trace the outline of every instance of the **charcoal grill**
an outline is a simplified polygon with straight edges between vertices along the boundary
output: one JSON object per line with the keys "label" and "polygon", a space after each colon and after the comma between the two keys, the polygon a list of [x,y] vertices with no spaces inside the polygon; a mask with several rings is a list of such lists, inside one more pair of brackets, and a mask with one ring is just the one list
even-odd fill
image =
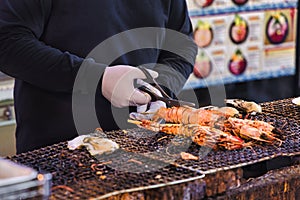
{"label": "charcoal grill", "polygon": [[[282,131],[282,136],[284,141],[281,146],[271,145],[256,145],[250,148],[246,148],[228,151],[214,151],[204,147],[200,147],[189,140],[189,139],[166,135],[162,134],[158,134],[154,137],[146,140],[147,142],[146,149],[141,145],[135,146],[136,142],[141,143],[139,139],[133,143],[125,142],[123,148],[130,150],[133,148],[136,152],[141,153],[145,156],[155,160],[159,160],[163,162],[167,162],[173,165],[178,166],[204,174],[208,174],[249,165],[268,160],[281,156],[295,156],[300,154],[300,127],[297,121],[289,119],[270,113],[261,113],[254,116],[250,116],[251,119],[262,120],[271,123]],[[198,161],[190,160],[189,161],[181,159],[179,155],[181,151],[184,151],[200,157]],[[180,143],[180,145],[168,145],[169,149],[164,147],[174,141],[175,139],[175,143]],[[109,136],[113,140],[116,138]],[[160,138],[165,138],[159,142]],[[160,142],[164,140],[164,143]]]}
{"label": "charcoal grill", "polygon": [[[272,123],[276,127],[280,128],[282,131],[282,136],[284,137],[284,141],[281,146],[271,145],[256,145],[251,148],[245,148],[236,150],[226,151],[210,151],[206,156],[202,158],[200,157],[199,161],[189,161],[177,160],[176,162],[178,165],[195,169],[204,174],[210,174],[215,172],[220,171],[231,169],[248,165],[256,163],[263,161],[270,160],[276,157],[283,156],[295,156],[300,154],[300,128],[299,124],[295,121],[291,120],[268,113],[264,113],[262,114],[258,114],[254,116],[251,116],[251,119],[261,120]],[[193,152],[193,154],[197,154],[197,151],[199,151],[199,147],[191,146],[190,152]]]}
{"label": "charcoal grill", "polygon": [[260,104],[262,107],[263,112],[270,113],[272,113],[276,115],[281,116],[287,117],[294,120],[300,121],[300,106],[298,106],[292,103],[293,98],[289,98],[287,99],[283,99],[275,101],[262,103]]}
{"label": "charcoal grill", "polygon": [[[187,182],[203,178],[203,174],[170,165],[165,165],[158,171],[150,170],[158,161],[124,152],[121,150],[116,152],[116,154],[97,159],[93,157],[84,149],[80,149],[72,151],[67,149],[67,143],[64,142],[30,152],[17,155],[10,158],[12,160],[29,166],[39,171],[44,171],[51,172],[53,177],[52,182],[53,186],[52,195],[53,199],[85,199],[92,198],[103,199],[121,193],[150,189]],[[116,170],[115,166],[122,165],[123,170]],[[122,153],[122,157],[116,155]],[[141,171],[141,167],[144,167],[144,171]]]}
{"label": "charcoal grill", "polygon": [[[48,172],[52,173],[53,189],[52,197],[55,199],[82,199],[91,198],[103,199],[118,194],[162,187],[164,186],[185,183],[203,178],[205,174],[210,174],[230,169],[233,169],[282,156],[294,156],[300,154],[300,127],[296,121],[281,117],[272,113],[260,113],[250,118],[273,123],[275,127],[282,129],[282,134],[285,139],[281,146],[264,145],[236,150],[213,151],[204,147],[200,147],[193,143],[188,139],[183,137],[153,132],[138,128],[134,129],[105,132],[108,138],[118,143],[121,148],[113,153],[95,157],[90,156],[86,149],[79,149],[72,151],[67,149],[67,143],[64,142],[30,152],[24,153],[9,158],[12,160],[27,165],[41,172]],[[195,161],[181,159],[179,155],[182,151],[188,152],[194,155],[199,156],[199,160]],[[204,152],[207,156],[201,156]]]}

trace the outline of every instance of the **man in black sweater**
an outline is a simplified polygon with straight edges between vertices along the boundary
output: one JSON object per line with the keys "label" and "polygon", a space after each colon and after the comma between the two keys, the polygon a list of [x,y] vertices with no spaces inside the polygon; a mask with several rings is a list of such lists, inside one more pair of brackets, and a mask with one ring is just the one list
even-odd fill
{"label": "man in black sweater", "polygon": [[[147,103],[149,98],[141,93],[135,94],[135,100],[129,99],[133,97],[122,94],[117,95],[116,99],[112,99],[112,84],[123,74],[128,72],[137,66],[149,63],[157,63],[172,68],[176,73],[171,73],[160,65],[153,65],[152,69],[158,73],[158,81],[166,89],[169,94],[178,94],[192,70],[193,63],[189,62],[195,58],[197,50],[196,46],[192,43],[181,41],[167,34],[162,35],[156,33],[152,36],[157,44],[158,49],[152,48],[135,49],[129,52],[123,52],[124,46],[140,42],[143,47],[143,42],[129,36],[129,40],[116,40],[115,45],[111,45],[107,57],[112,52],[117,52],[121,55],[111,63],[106,63],[97,58],[92,59],[86,59],[90,52],[98,45],[119,33],[130,30],[147,27],[153,27],[169,29],[185,35],[191,38],[192,29],[186,6],[185,0],[59,0],[0,0],[0,70],[5,73],[15,78],[15,85],[14,96],[17,127],[16,131],[17,153],[24,152],[74,138],[78,135],[73,118],[72,107],[72,96],[74,83],[79,70],[83,63],[87,60],[85,67],[95,67],[100,73],[104,73],[104,77],[100,79],[96,94],[94,96],[96,113],[102,129],[109,130],[124,128],[115,122],[112,110],[120,111],[120,118],[124,119],[124,125],[128,117],[127,113],[123,117],[121,111],[134,102],[139,105]],[[178,49],[185,48],[184,55],[188,60],[171,52],[162,50],[164,46],[178,41]],[[98,127],[91,127],[86,123],[86,130],[80,130],[83,134],[93,130]],[[136,75],[132,75],[132,79],[144,77],[135,70]],[[122,82],[125,86],[131,84]],[[83,107],[83,111],[85,105],[78,105]]]}

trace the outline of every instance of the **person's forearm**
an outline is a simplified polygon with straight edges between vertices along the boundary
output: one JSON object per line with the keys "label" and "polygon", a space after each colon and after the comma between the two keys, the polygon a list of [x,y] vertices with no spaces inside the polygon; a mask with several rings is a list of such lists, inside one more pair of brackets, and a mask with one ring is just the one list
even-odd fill
{"label": "person's forearm", "polygon": [[0,70],[9,75],[18,79],[23,80],[29,83],[42,88],[55,91],[72,91],[73,84],[78,70],[84,58],[80,58],[67,52],[62,52],[57,49],[48,46],[37,40],[31,32],[22,27],[6,27],[1,29],[0,30]]}
{"label": "person's forearm", "polygon": [[[68,52],[61,51],[54,46],[50,46],[44,43],[42,37],[46,28],[51,11],[52,5],[52,0],[0,0],[0,70],[5,73],[17,79],[19,79],[38,87],[52,91],[68,92],[72,92],[74,82],[77,73],[84,59]],[[89,70],[94,67],[99,67],[103,72],[105,67],[106,66],[92,62],[88,62],[85,66]]]}

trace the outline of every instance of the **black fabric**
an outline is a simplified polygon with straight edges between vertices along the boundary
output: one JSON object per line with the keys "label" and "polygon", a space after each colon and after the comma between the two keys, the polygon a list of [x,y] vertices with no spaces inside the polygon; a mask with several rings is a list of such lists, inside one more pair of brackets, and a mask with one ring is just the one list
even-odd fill
{"label": "black fabric", "polygon": [[[75,78],[84,59],[98,44],[114,35],[127,30],[144,27],[161,27],[175,30],[191,37],[192,29],[188,15],[185,0],[88,0],[0,0],[0,70],[16,79],[14,95],[17,126],[16,136],[17,148],[18,153],[24,152],[70,139],[78,135],[74,123],[72,113],[72,91]],[[164,74],[165,70],[155,67],[160,74],[160,82],[176,94],[192,70],[193,63],[187,61],[169,52],[152,49],[144,49],[127,53],[114,61],[111,65],[122,64],[136,66],[146,63],[160,63],[170,66],[180,73],[182,78],[175,74]],[[120,128],[114,121],[110,103],[104,98],[99,89],[95,97],[97,115],[102,128],[107,131]],[[194,59],[197,50],[195,45],[191,45],[187,50],[188,58]],[[100,71],[108,65],[96,59]],[[119,52],[125,44],[116,44],[112,49]],[[162,47],[165,43],[177,39],[168,36],[162,42]],[[124,114],[124,126],[127,119],[126,112],[119,112]],[[92,130],[97,127],[88,127],[86,131]],[[174,83],[178,83],[173,87]]]}

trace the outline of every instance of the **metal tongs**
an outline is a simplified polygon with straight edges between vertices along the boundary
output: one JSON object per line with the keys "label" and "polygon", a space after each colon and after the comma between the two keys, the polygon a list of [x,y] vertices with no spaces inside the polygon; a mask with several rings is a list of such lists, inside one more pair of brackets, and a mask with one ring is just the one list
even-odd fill
{"label": "metal tongs", "polygon": [[151,75],[147,70],[146,68],[142,66],[138,66],[139,69],[145,74],[146,78],[144,81],[150,84],[154,84],[154,87],[160,91],[162,95],[162,96],[157,95],[156,93],[149,88],[143,85],[137,88],[140,90],[147,93],[151,96],[151,102],[157,101],[159,100],[165,102],[167,107],[171,107],[175,106],[177,107],[182,106],[186,106],[195,107],[195,104],[191,102],[181,101],[183,100],[177,100],[170,97],[161,87]]}

